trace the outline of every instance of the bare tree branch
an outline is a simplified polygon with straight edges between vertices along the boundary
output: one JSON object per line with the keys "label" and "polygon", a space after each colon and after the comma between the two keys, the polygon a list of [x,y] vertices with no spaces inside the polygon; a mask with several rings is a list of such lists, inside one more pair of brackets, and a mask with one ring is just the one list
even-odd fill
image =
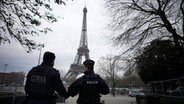
{"label": "bare tree branch", "polygon": [[[35,42],[36,41],[30,39],[30,35],[31,36],[39,35],[43,33],[46,33],[51,30],[49,29],[51,28],[45,27],[39,30],[37,26],[41,25],[41,22],[38,20],[44,20],[50,23],[57,22],[58,17],[57,19],[53,14],[51,14],[52,9],[50,6],[50,0],[1,0],[0,3],[0,44],[10,43],[12,38],[13,39],[14,39],[21,44],[24,49],[29,52],[30,51],[33,49],[36,49],[39,44]],[[62,4],[65,5],[64,1],[62,0],[56,0],[52,2],[54,2],[58,4]],[[40,11],[43,10],[42,12]]]}
{"label": "bare tree branch", "polygon": [[128,44],[130,47],[122,53],[124,53],[124,54],[130,51],[140,50],[138,49],[142,47],[143,47],[145,43],[146,43],[157,38],[163,38],[170,37],[168,38],[169,40],[171,35],[173,39],[172,39],[175,43],[176,47],[182,47],[184,42],[184,36],[180,33],[184,33],[183,30],[182,25],[184,28],[183,17],[182,13],[180,13],[183,9],[183,0],[158,0],[154,1],[148,0],[105,0],[106,2],[106,6],[109,13],[112,18],[112,23],[111,21],[110,25],[115,32],[122,32],[116,36],[113,37],[113,38],[115,45],[123,45]]}

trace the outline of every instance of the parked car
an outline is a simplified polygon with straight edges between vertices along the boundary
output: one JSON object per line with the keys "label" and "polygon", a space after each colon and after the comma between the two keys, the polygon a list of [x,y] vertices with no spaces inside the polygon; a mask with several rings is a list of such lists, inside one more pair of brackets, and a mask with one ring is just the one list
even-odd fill
{"label": "parked car", "polygon": [[134,97],[138,95],[145,95],[142,91],[141,89],[133,89],[129,91],[129,95],[130,97]]}
{"label": "parked car", "polygon": [[171,94],[175,96],[182,96],[180,95],[184,96],[184,87],[177,87]]}

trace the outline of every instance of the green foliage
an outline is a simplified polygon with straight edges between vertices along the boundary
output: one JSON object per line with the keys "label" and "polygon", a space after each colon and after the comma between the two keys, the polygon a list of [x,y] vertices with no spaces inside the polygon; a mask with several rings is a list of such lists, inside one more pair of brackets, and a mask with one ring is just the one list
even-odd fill
{"label": "green foliage", "polygon": [[183,57],[183,53],[182,55],[181,50],[178,50],[176,49],[174,44],[169,40],[155,40],[151,42],[151,44],[144,48],[143,53],[136,57],[136,61],[137,67],[139,71],[139,74],[141,78],[144,82],[148,82],[152,81],[169,79],[172,78],[176,78],[181,76],[184,75],[184,70],[183,72],[184,67],[183,62],[184,62]]}

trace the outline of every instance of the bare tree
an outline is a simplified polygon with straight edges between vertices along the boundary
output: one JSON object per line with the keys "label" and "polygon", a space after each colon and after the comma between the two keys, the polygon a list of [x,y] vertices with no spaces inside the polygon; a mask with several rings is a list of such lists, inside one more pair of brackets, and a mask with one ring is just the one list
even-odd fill
{"label": "bare tree", "polygon": [[132,50],[136,51],[135,50],[145,45],[145,43],[157,38],[166,39],[172,39],[174,42],[177,49],[181,49],[182,46],[183,48],[184,42],[184,0],[105,0],[107,9],[108,10],[113,21],[111,22],[110,26],[115,30],[121,33],[112,37],[116,45],[120,45],[129,44],[130,47],[124,52],[126,52]]}
{"label": "bare tree", "polygon": [[[33,40],[30,39],[30,36],[40,35],[38,34],[42,33],[47,33],[48,30],[50,30],[50,28],[46,27],[43,29],[39,29],[35,27],[38,26],[41,24],[40,20],[45,20],[48,22],[52,23],[57,21],[57,18],[52,14],[51,13],[52,9],[50,5],[50,4],[52,0],[0,0],[0,44],[10,43],[11,38],[12,38],[19,42],[27,52],[33,49],[37,48],[38,44]],[[65,2],[62,0],[53,0],[58,4],[64,4],[65,6]]]}
{"label": "bare tree", "polygon": [[98,62],[97,67],[98,65],[97,69],[99,73],[105,77],[110,80],[110,85],[112,89],[112,93],[114,97],[115,95],[115,89],[116,81],[118,78],[118,73],[123,70],[120,69],[123,69],[122,66],[123,65],[119,59],[121,58],[118,56],[112,55],[108,55],[106,56],[101,58]]}

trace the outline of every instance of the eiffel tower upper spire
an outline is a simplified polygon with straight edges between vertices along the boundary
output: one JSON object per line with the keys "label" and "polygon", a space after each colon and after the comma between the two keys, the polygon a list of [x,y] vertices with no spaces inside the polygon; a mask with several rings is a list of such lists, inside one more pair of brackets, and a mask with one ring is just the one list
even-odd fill
{"label": "eiffel tower upper spire", "polygon": [[87,9],[86,6],[83,10],[84,13],[83,18],[82,28],[81,35],[81,39],[79,47],[88,46],[87,41]]}

